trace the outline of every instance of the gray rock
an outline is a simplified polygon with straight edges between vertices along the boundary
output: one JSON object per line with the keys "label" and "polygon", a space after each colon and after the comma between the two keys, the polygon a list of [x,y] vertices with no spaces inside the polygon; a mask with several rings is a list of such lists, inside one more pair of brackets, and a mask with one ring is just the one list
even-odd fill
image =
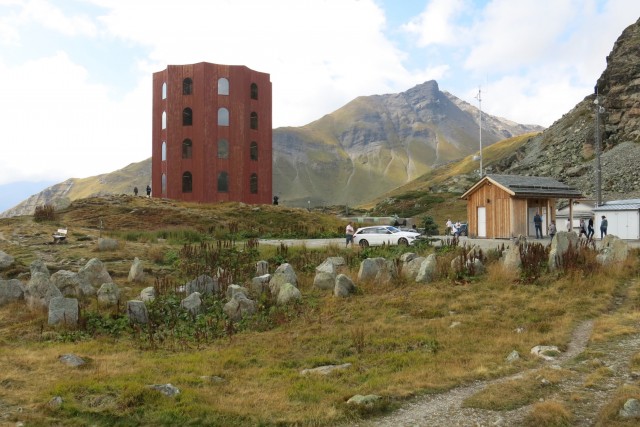
{"label": "gray rock", "polygon": [[118,241],[116,239],[108,238],[99,238],[97,243],[98,251],[102,252],[103,251],[110,251],[118,249],[119,245]]}
{"label": "gray rock", "polygon": [[336,276],[337,276],[335,264],[329,260],[325,260],[323,263],[316,267],[316,273],[314,279],[313,286],[319,289],[326,290],[333,289],[335,285]]}
{"label": "gray rock", "polygon": [[86,364],[85,360],[78,356],[74,354],[65,354],[59,357],[59,361],[68,366],[75,367],[77,367],[82,366]]}
{"label": "gray rock", "polygon": [[325,376],[331,374],[332,372],[344,370],[349,368],[353,365],[350,363],[345,363],[340,365],[327,365],[308,369],[304,369],[300,371],[300,375],[306,376],[307,375],[314,374],[321,375]]}
{"label": "gray rock", "polygon": [[49,275],[41,272],[35,272],[32,276],[26,287],[25,298],[28,306],[32,309],[36,310],[48,307],[50,300],[55,297],[61,297],[62,293],[58,290],[56,286],[51,283]]}
{"label": "gray rock", "polygon": [[181,301],[181,308],[189,312],[194,315],[196,315],[200,313],[202,306],[201,294],[198,292],[194,292],[188,296]]}
{"label": "gray rock", "polygon": [[640,418],[640,400],[632,398],[627,400],[619,411],[619,416],[624,419]]}
{"label": "gray rock", "polygon": [[40,273],[44,274],[48,277],[50,273],[46,265],[43,260],[39,259],[35,259],[30,265],[30,272],[32,277],[35,273]]}
{"label": "gray rock", "polygon": [[256,311],[256,303],[252,300],[248,298],[242,293],[236,293],[223,307],[224,312],[230,319],[234,321],[240,321],[243,317],[254,314]]}
{"label": "gray rock", "polygon": [[277,305],[285,305],[291,302],[299,300],[303,297],[297,287],[290,283],[285,283],[279,287],[279,291],[277,297]]}
{"label": "gray rock", "polygon": [[144,282],[145,276],[142,262],[136,257],[135,257],[130,269],[128,277],[128,282]]}
{"label": "gray rock", "polygon": [[233,296],[237,293],[241,293],[246,296],[248,297],[248,289],[244,287],[234,284],[232,284],[227,287],[226,294],[226,298],[229,299],[233,298]]}
{"label": "gray rock", "polygon": [[269,283],[271,278],[271,274],[265,274],[260,276],[252,278],[251,285],[251,289],[253,293],[259,295],[268,291],[269,289]]}
{"label": "gray rock", "polygon": [[188,296],[196,291],[202,295],[212,295],[216,293],[220,292],[220,287],[217,279],[207,275],[200,275],[195,279],[189,282],[185,286],[185,292]]}
{"label": "gray rock", "polygon": [[565,231],[558,231],[551,243],[551,247],[548,260],[549,269],[553,271],[561,267],[563,258],[571,246],[575,251],[578,247],[579,243],[579,236],[573,231],[569,232]]}
{"label": "gray rock", "polygon": [[352,280],[347,276],[343,274],[340,274],[335,278],[334,296],[339,297],[347,297],[355,292],[356,288]]}
{"label": "gray rock", "polygon": [[49,304],[48,315],[48,324],[51,325],[65,324],[71,326],[77,326],[79,313],[78,301],[74,298],[67,298],[61,296],[52,298]]}
{"label": "gray rock", "polygon": [[350,398],[346,403],[350,405],[363,406],[370,406],[374,404],[382,398],[377,395],[361,395],[357,394]]}
{"label": "gray rock", "polygon": [[64,270],[60,270],[50,276],[51,281],[61,292],[65,297],[75,297],[82,296],[82,284],[80,279],[77,273],[70,271]]}
{"label": "gray rock", "polygon": [[271,278],[269,285],[271,294],[277,296],[280,290],[280,286],[286,283],[290,283],[294,286],[297,286],[297,277],[291,265],[287,263],[284,263],[279,266],[274,273]]}
{"label": "gray rock", "polygon": [[15,261],[15,259],[10,255],[2,251],[0,251],[0,270],[5,269],[12,265]]}
{"label": "gray rock", "polygon": [[601,242],[599,246],[599,252],[595,259],[602,265],[606,265],[623,262],[627,259],[629,250],[627,243],[621,239],[614,235],[607,235]]}
{"label": "gray rock", "polygon": [[156,293],[155,289],[152,285],[151,287],[147,287],[143,289],[140,293],[140,300],[144,302],[150,301],[154,301]]}
{"label": "gray rock", "polygon": [[420,267],[416,276],[414,280],[418,283],[428,283],[432,282],[435,278],[437,273],[437,259],[435,254],[431,254],[421,262]]}
{"label": "gray rock", "polygon": [[173,397],[179,394],[180,394],[180,390],[176,387],[169,383],[165,384],[156,384],[147,386],[148,388],[159,391],[159,392],[168,397]]}
{"label": "gray rock", "polygon": [[97,293],[98,302],[103,305],[108,306],[113,306],[117,305],[120,297],[120,290],[118,286],[114,283],[103,283],[100,287]]}
{"label": "gray rock", "polygon": [[143,301],[135,300],[131,300],[127,302],[127,315],[132,323],[145,324],[149,323],[148,311],[146,306]]}
{"label": "gray rock", "polygon": [[256,275],[258,276],[262,276],[268,274],[269,274],[269,264],[266,260],[261,260],[256,263]]}
{"label": "gray rock", "polygon": [[510,363],[514,362],[520,359],[520,355],[518,351],[514,350],[507,356],[506,361]]}
{"label": "gray rock", "polygon": [[79,269],[78,274],[80,280],[83,285],[83,292],[87,295],[92,295],[87,287],[86,289],[84,284],[89,284],[93,288],[99,288],[104,283],[109,283],[113,281],[106,268],[102,262],[98,258],[93,258],[87,262],[87,264]]}
{"label": "gray rock", "polygon": [[358,277],[358,281],[368,281],[383,284],[388,283],[397,277],[397,271],[395,262],[379,257],[377,258],[367,258],[361,262]]}
{"label": "gray rock", "polygon": [[20,280],[16,279],[4,280],[0,279],[0,306],[2,306],[14,302],[24,300],[25,287]]}

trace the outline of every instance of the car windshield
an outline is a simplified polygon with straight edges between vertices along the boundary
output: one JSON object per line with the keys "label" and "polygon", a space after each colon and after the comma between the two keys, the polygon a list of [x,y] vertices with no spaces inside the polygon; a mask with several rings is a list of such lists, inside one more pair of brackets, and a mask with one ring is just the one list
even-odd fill
{"label": "car windshield", "polygon": [[399,229],[392,226],[386,226],[385,228],[391,232],[392,233],[397,233],[402,231],[400,230]]}

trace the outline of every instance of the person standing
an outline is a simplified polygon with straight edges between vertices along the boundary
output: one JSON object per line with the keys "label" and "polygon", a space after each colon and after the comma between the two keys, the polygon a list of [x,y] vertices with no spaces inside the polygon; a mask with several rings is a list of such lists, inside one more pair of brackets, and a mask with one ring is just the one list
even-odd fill
{"label": "person standing", "polygon": [[588,221],[588,229],[587,238],[589,241],[593,239],[594,231],[594,226],[593,219],[591,216]]}
{"label": "person standing", "polygon": [[350,243],[353,247],[353,239],[354,229],[351,222],[349,222],[346,227],[345,231],[346,239],[346,243],[345,247],[348,247]]}
{"label": "person standing", "polygon": [[539,239],[543,237],[542,228],[542,218],[539,213],[540,212],[536,212],[533,219],[534,224],[536,233],[536,238]]}
{"label": "person standing", "polygon": [[151,198],[151,189],[150,185],[147,185],[146,190],[147,197]]}
{"label": "person standing", "polygon": [[134,196],[137,196],[138,194],[138,190],[137,186],[134,186],[133,192],[134,190]]}
{"label": "person standing", "polygon": [[606,216],[603,215],[600,227],[601,235],[601,239],[602,239],[607,235],[608,221],[606,217]]}
{"label": "person standing", "polygon": [[552,220],[549,226],[548,233],[550,237],[550,238],[552,241],[557,231],[555,222],[556,221]]}
{"label": "person standing", "polygon": [[453,224],[451,220],[449,219],[448,218],[446,222],[445,235],[447,235],[452,234]]}
{"label": "person standing", "polygon": [[568,232],[572,231],[572,226],[570,218],[568,218],[566,223],[566,227],[567,231]]}

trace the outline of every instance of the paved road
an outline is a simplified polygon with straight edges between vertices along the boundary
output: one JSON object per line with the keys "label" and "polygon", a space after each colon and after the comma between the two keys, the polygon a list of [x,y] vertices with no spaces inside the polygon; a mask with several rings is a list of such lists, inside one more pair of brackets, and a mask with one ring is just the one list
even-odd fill
{"label": "paved road", "polygon": [[[279,245],[282,243],[288,246],[305,246],[309,248],[321,248],[333,245],[337,247],[343,247],[345,244],[345,238],[333,238],[331,239],[262,239],[258,242],[263,245]],[[508,239],[474,239],[466,237],[460,237],[460,245],[464,244],[469,247],[475,244],[484,250],[497,248],[503,244],[506,246],[512,242]],[[640,240],[627,240],[628,246],[635,248],[640,248]],[[447,238],[444,236],[432,236],[436,239],[442,239]],[[549,243],[549,238],[539,240],[545,242]],[[438,246],[441,242],[435,242],[434,245]]]}

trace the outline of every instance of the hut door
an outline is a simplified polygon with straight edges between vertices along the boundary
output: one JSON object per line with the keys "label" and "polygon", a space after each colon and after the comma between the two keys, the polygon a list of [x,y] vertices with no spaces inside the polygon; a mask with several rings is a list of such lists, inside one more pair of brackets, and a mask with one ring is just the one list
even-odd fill
{"label": "hut door", "polygon": [[486,208],[484,207],[477,207],[477,213],[478,229],[477,227],[478,233],[478,237],[486,237],[487,233],[486,232]]}

